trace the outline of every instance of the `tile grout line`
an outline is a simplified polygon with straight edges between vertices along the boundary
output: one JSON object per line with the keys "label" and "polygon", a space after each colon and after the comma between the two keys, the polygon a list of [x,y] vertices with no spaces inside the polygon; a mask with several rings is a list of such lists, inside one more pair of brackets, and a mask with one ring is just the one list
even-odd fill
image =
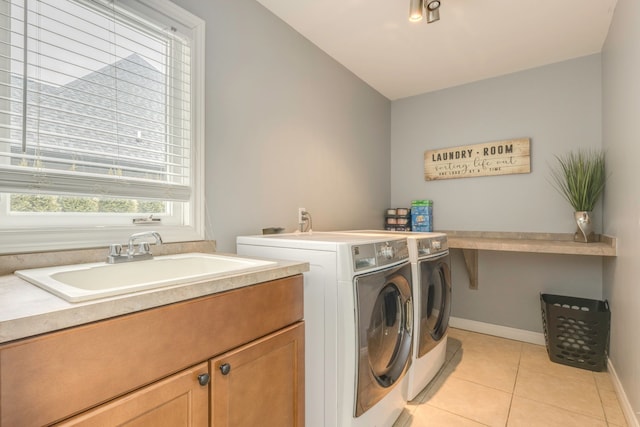
{"label": "tile grout line", "polygon": [[[463,350],[463,343],[460,339],[460,345],[451,355],[451,356],[440,369],[430,384],[426,386],[425,389],[432,387],[437,379],[445,372],[447,367],[452,363],[455,358],[457,354]],[[417,406],[426,405],[438,410],[472,422],[481,425],[485,427],[492,427],[489,425],[457,413],[436,406],[430,405],[428,401],[424,400],[417,405],[415,409],[417,409]],[[471,381],[460,379],[461,381],[465,381],[469,382],[473,384],[481,385],[488,388],[494,388],[492,387],[488,387],[483,384],[478,383]],[[427,398],[428,391],[426,391],[424,397]],[[406,423],[404,427],[411,427],[411,425],[406,425]],[[503,390],[494,389],[494,390],[505,391]]]}
{"label": "tile grout line", "polygon": [[[603,421],[607,424],[609,424],[607,420],[603,418],[594,417],[593,415],[587,414],[570,409],[565,408],[563,407],[529,398],[527,397],[519,396],[519,398],[525,400],[546,405],[577,415],[594,420],[599,421]],[[616,423],[615,426],[619,426]]]}
{"label": "tile grout line", "polygon": [[[439,372],[435,376],[432,384],[427,385],[424,391],[421,392],[422,396],[411,412],[412,416],[421,405],[425,405],[458,417],[486,426],[486,424],[464,415],[430,404],[428,398],[435,383],[438,379],[442,382],[446,382],[447,378],[443,377],[446,371],[450,370],[454,361],[458,354],[464,353],[464,341],[463,337],[455,337],[460,344],[449,356]],[[515,374],[515,379],[510,392],[474,381],[462,378],[458,378],[458,380],[485,387],[511,395],[509,402],[506,420],[503,426],[508,427],[512,411],[519,377],[525,370],[533,374],[550,375],[547,371],[530,370],[523,366],[525,359],[525,343],[520,342],[519,351]],[[547,402],[519,396],[519,398],[530,401],[551,406],[570,413],[591,419],[595,421],[603,422],[607,425],[613,427],[623,427],[611,423],[608,418],[603,399],[603,392],[608,391],[604,384],[599,383],[597,378],[595,372],[589,372],[590,383],[595,385],[601,410],[602,418],[594,415],[581,412],[578,410],[569,409]],[[403,427],[425,427],[412,424],[410,420],[405,420]],[[585,381],[578,378],[576,382]],[[581,369],[577,368],[572,367],[572,369]]]}
{"label": "tile grout line", "polygon": [[596,385],[596,389],[598,393],[598,396],[603,414],[604,415],[604,419],[606,424],[609,425],[609,420],[607,419],[607,415],[606,411],[604,407],[604,402],[603,400],[600,386],[596,378],[594,373],[592,372],[591,374]]}
{"label": "tile grout line", "polygon": [[427,404],[429,403],[424,403],[424,405],[427,405],[440,411],[445,412],[447,413],[463,419],[468,420],[474,423],[487,427],[491,427],[490,425],[483,423],[479,421],[460,414],[441,408],[431,405]]}
{"label": "tile grout line", "polygon": [[505,427],[507,427],[508,426],[514,399],[515,395],[515,391],[519,373],[520,373],[520,369],[522,360],[523,352],[523,346],[521,342],[520,347],[520,349],[515,379],[513,385],[511,393],[511,397],[508,410],[507,417],[505,424]]}
{"label": "tile grout line", "polygon": [[[604,401],[603,399],[601,386],[600,384],[596,378],[596,376],[595,372],[591,372],[594,379],[596,386],[597,391],[601,406],[604,416],[605,421],[608,426],[611,425],[618,426],[618,424],[612,424],[610,421],[606,411]],[[624,419],[624,420],[626,425],[626,419]],[[624,415],[623,413],[623,419]]]}
{"label": "tile grout line", "polygon": [[[500,392],[509,394],[511,395],[507,413],[507,417],[505,421],[505,427],[508,422],[515,389],[515,380],[511,393],[502,389],[471,380],[462,378],[457,378],[458,380],[473,384]],[[479,421],[454,412],[448,411],[448,410],[430,405],[435,408],[465,419],[475,422],[484,426],[491,427]],[[461,344],[453,354],[449,361],[445,365],[441,371],[444,372],[444,368],[452,362],[459,351],[463,351],[464,343],[462,339],[459,340]],[[519,352],[516,373],[516,381],[517,379],[517,373],[519,370],[520,361],[522,357],[522,343],[519,343]],[[425,400],[421,404],[428,404]],[[509,340],[513,342],[518,340]],[[478,334],[482,336],[486,334]]]}
{"label": "tile grout line", "polygon": [[[598,398],[600,402],[601,408],[603,412],[603,418],[600,418],[591,414],[587,414],[573,409],[571,409],[548,402],[535,399],[529,397],[519,396],[519,398],[528,400],[534,402],[543,404],[548,405],[561,410],[573,413],[574,414],[590,418],[596,420],[604,421],[605,423],[609,423],[606,419],[606,414],[604,413],[604,409],[600,395],[599,391],[596,385],[596,389],[598,392]],[[539,373],[535,371],[531,372]]]}
{"label": "tile grout line", "polygon": [[[593,382],[590,384],[594,384],[598,393],[598,398],[600,402],[603,415],[603,418],[596,417],[591,414],[587,414],[577,411],[558,406],[545,402],[529,398],[521,397],[520,398],[534,402],[545,404],[582,416],[590,418],[594,420],[604,421],[608,426],[609,422],[606,417],[606,414],[600,393],[600,389],[596,380],[595,379],[593,372],[590,372]],[[521,366],[525,343],[521,343],[517,370],[516,371],[516,380],[513,387],[511,395],[512,395],[509,407],[507,422],[507,426],[511,411],[514,397],[516,396],[515,391],[519,373],[520,373],[522,366]],[[503,391],[487,385],[468,380],[463,380],[465,381],[476,384],[496,390]],[[550,375],[547,373],[534,370],[532,372],[537,374]],[[580,368],[572,368],[576,370]],[[576,381],[582,381],[577,379]]]}
{"label": "tile grout line", "polygon": [[[598,397],[603,414],[603,418],[596,417],[590,414],[586,414],[578,411],[566,408],[550,403],[533,399],[528,397],[524,397],[520,396],[519,398],[535,402],[544,404],[573,413],[574,414],[590,418],[594,420],[603,421],[609,426],[609,421],[607,420],[606,413],[602,399],[599,386],[595,376],[594,372],[591,371],[589,372],[596,387],[598,393]],[[535,370],[530,371],[536,374],[549,375],[548,373]],[[520,364],[522,359],[522,352],[521,357],[518,366],[518,374],[521,368]],[[513,395],[515,398],[515,384],[514,389]],[[574,380],[579,382],[582,380],[576,379]],[[574,369],[579,369],[581,368],[571,367]],[[517,376],[516,378],[516,384],[517,382]]]}

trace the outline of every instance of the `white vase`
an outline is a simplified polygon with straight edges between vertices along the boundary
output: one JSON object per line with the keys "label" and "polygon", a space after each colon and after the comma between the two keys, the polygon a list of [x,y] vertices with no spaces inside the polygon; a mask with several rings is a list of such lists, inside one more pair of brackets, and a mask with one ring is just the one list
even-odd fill
{"label": "white vase", "polygon": [[587,243],[595,241],[595,235],[593,231],[593,226],[591,220],[591,212],[585,211],[578,211],[574,213],[574,215],[577,225],[577,229],[574,235],[574,241],[578,242]]}

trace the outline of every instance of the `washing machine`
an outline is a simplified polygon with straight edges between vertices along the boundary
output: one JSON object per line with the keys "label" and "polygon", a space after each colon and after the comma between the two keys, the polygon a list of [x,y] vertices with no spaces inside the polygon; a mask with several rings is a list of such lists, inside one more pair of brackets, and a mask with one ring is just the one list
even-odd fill
{"label": "washing machine", "polygon": [[450,259],[446,234],[434,232],[399,232],[375,230],[355,230],[348,233],[367,236],[378,236],[401,235],[406,237],[412,269],[412,274],[414,305],[414,336],[412,362],[411,368],[403,381],[404,396],[407,401],[412,400],[427,386],[444,364],[446,356],[447,333],[451,308],[451,286]]}
{"label": "washing machine", "polygon": [[304,274],[305,365],[305,425],[309,427],[391,427],[404,408],[405,401],[401,384],[411,364],[413,336],[412,274],[406,237],[400,236],[368,236],[344,233],[310,232],[271,235],[241,236],[237,238],[237,251],[239,255],[308,262],[311,269]]}

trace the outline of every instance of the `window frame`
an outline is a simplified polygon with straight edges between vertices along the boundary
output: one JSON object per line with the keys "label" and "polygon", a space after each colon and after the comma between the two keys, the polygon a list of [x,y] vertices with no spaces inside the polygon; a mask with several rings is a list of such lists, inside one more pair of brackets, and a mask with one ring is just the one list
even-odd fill
{"label": "window frame", "polygon": [[[30,213],[21,214],[22,218],[31,217],[37,218],[29,225],[12,222],[0,229],[0,254],[4,254],[69,249],[76,249],[107,246],[111,243],[125,243],[131,234],[152,229],[160,233],[165,242],[176,242],[201,240],[205,239],[204,214],[204,156],[205,140],[204,136],[205,80],[205,21],[167,0],[117,0],[118,4],[124,6],[131,11],[155,18],[169,17],[191,33],[191,128],[190,185],[192,190],[190,200],[173,210],[184,225],[172,225],[168,223],[157,225],[133,225],[133,218],[145,217],[143,213],[119,214],[89,214],[94,217],[113,218],[125,218],[129,225],[106,224],[90,225],[79,220],[79,214],[70,213],[66,214],[48,213],[41,215]],[[9,193],[0,193],[0,209],[6,209],[0,214],[8,218]],[[54,216],[69,218],[69,224],[51,225],[45,222],[47,214],[50,219]],[[160,218],[164,215],[153,215]]]}

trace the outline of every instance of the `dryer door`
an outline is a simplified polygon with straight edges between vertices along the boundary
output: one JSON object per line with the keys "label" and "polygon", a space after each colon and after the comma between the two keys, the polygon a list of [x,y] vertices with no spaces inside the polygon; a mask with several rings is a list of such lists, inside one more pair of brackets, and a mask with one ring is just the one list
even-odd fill
{"label": "dryer door", "polygon": [[358,367],[358,380],[355,416],[359,416],[381,399],[392,385],[405,374],[410,360],[412,336],[412,329],[411,268],[408,264],[401,267],[357,277],[355,281],[357,304],[357,328],[359,360]]}
{"label": "dryer door", "polygon": [[448,328],[451,306],[451,290],[449,262],[449,255],[420,262],[420,332],[420,343],[418,357],[422,356],[434,347],[442,339]]}

